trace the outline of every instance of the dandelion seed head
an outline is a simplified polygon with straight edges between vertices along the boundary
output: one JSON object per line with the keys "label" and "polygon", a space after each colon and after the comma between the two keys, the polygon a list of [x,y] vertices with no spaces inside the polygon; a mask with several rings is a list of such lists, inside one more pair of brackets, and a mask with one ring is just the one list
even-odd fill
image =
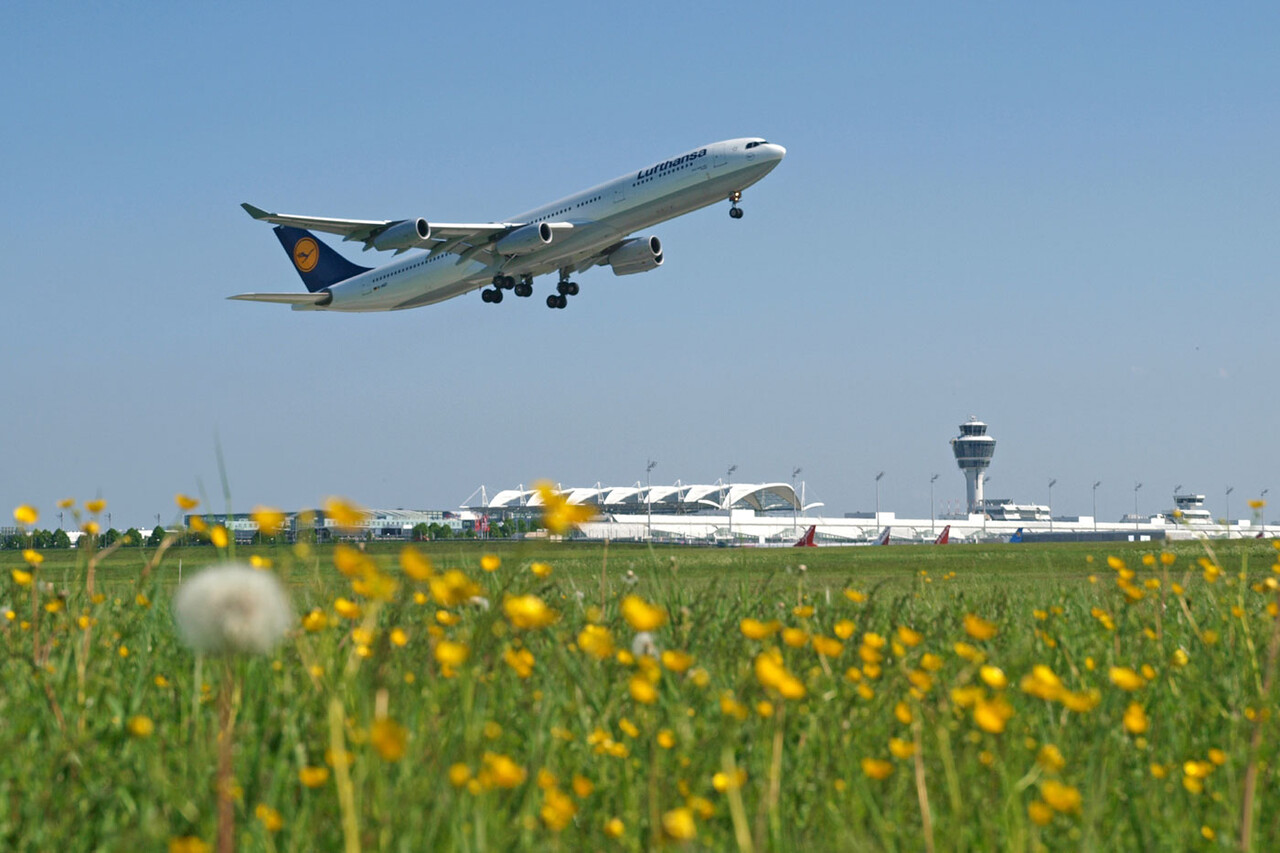
{"label": "dandelion seed head", "polygon": [[173,611],[176,624],[184,642],[198,652],[213,654],[266,654],[276,645],[293,623],[293,612],[286,593],[275,576],[240,563],[226,563],[209,567],[180,585],[173,601]]}

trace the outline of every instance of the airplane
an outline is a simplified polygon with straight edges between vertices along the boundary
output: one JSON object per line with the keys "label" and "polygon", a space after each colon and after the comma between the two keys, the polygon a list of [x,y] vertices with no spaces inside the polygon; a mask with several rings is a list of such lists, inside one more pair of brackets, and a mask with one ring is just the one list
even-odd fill
{"label": "airplane", "polygon": [[816,529],[816,525],[811,525],[798,541],[795,542],[793,547],[817,547],[815,540]]}
{"label": "airplane", "polygon": [[[561,310],[580,289],[571,276],[607,264],[618,277],[649,271],[664,263],[662,244],[656,235],[632,237],[633,233],[721,201],[729,201],[731,218],[742,218],[741,193],[770,173],[787,153],[783,147],[754,136],[707,144],[503,221],[480,223],[439,223],[420,218],[396,220],[361,220],[278,214],[245,203],[241,205],[253,219],[275,224],[275,233],[306,287],[306,293],[241,293],[228,299],[287,304],[295,310],[366,312],[400,310],[434,304],[478,289],[486,303],[500,303],[508,289],[518,297],[532,296],[534,277],[558,272],[557,290],[546,298],[547,307]],[[372,249],[400,254],[416,249],[426,250],[375,268],[355,264],[315,237],[312,231],[334,234]]]}
{"label": "airplane", "polygon": [[1010,536],[1008,542],[1011,544],[1018,544],[1024,542],[1023,536],[1024,528],[1020,527]]}
{"label": "airplane", "polygon": [[950,526],[948,523],[944,528],[934,542],[933,545],[944,545],[949,544]]}
{"label": "airplane", "polygon": [[890,534],[891,528],[890,526],[886,526],[878,538],[873,544],[879,546],[886,546],[890,544]]}

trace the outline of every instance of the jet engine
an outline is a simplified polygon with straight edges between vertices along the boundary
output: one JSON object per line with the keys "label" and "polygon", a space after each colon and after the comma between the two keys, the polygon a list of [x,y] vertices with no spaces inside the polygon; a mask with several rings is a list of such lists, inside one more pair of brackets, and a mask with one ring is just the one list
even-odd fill
{"label": "jet engine", "polygon": [[416,248],[427,248],[431,245],[427,242],[431,232],[430,227],[425,219],[418,218],[400,222],[388,227],[374,236],[370,242],[373,248],[380,250],[391,250],[404,251]]}
{"label": "jet engine", "polygon": [[509,232],[495,243],[495,248],[498,253],[505,255],[517,255],[526,254],[540,249],[551,243],[553,238],[553,229],[545,222],[540,223],[524,225]]}
{"label": "jet engine", "polygon": [[643,238],[634,238],[624,242],[608,256],[607,260],[615,275],[626,275],[649,271],[663,264],[663,254],[660,240],[655,235]]}

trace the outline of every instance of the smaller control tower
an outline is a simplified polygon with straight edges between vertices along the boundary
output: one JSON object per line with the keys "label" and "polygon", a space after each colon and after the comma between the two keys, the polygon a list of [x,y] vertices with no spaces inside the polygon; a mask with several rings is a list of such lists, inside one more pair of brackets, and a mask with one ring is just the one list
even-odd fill
{"label": "smaller control tower", "polygon": [[986,469],[990,466],[995,447],[995,439],[987,435],[987,425],[971,415],[969,421],[960,425],[960,435],[950,441],[958,466],[965,475],[967,488],[968,513],[982,513],[983,495],[983,482]]}

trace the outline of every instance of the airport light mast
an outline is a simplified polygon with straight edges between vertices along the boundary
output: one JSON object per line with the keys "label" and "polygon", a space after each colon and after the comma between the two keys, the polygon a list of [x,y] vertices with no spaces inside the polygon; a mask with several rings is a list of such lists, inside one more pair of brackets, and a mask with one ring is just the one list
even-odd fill
{"label": "airport light mast", "polygon": [[958,466],[965,475],[968,506],[968,513],[982,512],[983,496],[983,486],[986,470],[990,466],[996,443],[993,437],[987,435],[987,425],[971,415],[969,421],[960,425],[960,436],[952,440],[951,443]]}
{"label": "airport light mast", "polygon": [[931,526],[931,536],[933,536],[935,532],[934,499],[934,483],[939,478],[939,474],[935,473],[930,477],[930,504]]}
{"label": "airport light mast", "polygon": [[651,488],[650,476],[652,471],[658,462],[651,460],[647,460],[646,475],[646,492],[645,496],[647,511],[647,536],[648,540],[652,541],[652,511]]}

